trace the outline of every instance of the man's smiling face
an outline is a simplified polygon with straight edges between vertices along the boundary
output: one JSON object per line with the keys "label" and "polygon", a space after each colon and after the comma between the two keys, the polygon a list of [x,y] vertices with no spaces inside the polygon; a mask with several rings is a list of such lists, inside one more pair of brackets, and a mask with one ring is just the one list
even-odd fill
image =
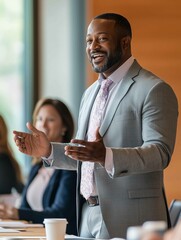
{"label": "man's smiling face", "polygon": [[88,56],[89,61],[90,61],[95,72],[100,73],[105,73],[106,76],[109,76],[112,72],[116,70],[121,63],[122,57],[121,42],[119,37],[116,33],[115,21],[111,20],[101,19],[94,19],[90,24],[87,31],[86,43],[87,43],[86,51]]}

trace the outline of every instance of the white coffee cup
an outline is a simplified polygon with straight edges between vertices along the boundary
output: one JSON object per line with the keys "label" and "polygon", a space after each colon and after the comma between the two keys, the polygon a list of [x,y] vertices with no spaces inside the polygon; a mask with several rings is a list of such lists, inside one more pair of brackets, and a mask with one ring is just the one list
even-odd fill
{"label": "white coffee cup", "polygon": [[48,218],[43,220],[45,221],[43,222],[45,225],[46,239],[49,240],[64,240],[65,236],[67,221],[65,218]]}
{"label": "white coffee cup", "polygon": [[142,225],[146,233],[147,232],[154,232],[158,234],[163,235],[164,233],[167,229],[167,223],[164,221],[146,221],[146,223],[145,221],[143,225]]}
{"label": "white coffee cup", "polygon": [[128,226],[126,239],[129,240],[140,240],[142,238],[144,231],[143,233],[143,229],[142,226],[130,226],[129,228]]}

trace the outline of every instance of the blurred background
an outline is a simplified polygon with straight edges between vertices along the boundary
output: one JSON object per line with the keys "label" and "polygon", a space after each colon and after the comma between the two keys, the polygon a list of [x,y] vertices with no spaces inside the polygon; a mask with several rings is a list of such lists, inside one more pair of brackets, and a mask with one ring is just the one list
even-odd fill
{"label": "blurred background", "polygon": [[[87,26],[93,16],[106,12],[112,12],[119,13],[127,17],[131,24],[133,32],[132,49],[133,55],[142,66],[153,72],[170,84],[174,90],[177,96],[180,106],[181,98],[181,5],[180,0],[170,1],[159,0],[159,1],[153,0],[150,2],[140,0],[135,1],[107,0],[14,0],[0,0],[0,112],[8,123],[9,131],[9,139],[18,160],[21,165],[25,179],[29,171],[31,162],[30,158],[18,152],[13,141],[13,129],[27,131],[25,125],[27,121],[32,121],[32,111],[38,99],[44,97],[49,97],[58,98],[64,101],[73,113],[75,124],[77,120],[80,100],[84,89],[97,79],[97,75],[91,71],[91,67],[86,59],[85,48],[85,38]],[[175,148],[171,163],[165,171],[165,186],[169,204],[173,198],[181,198],[181,193],[180,189],[181,183],[181,123],[179,117],[177,136]]]}

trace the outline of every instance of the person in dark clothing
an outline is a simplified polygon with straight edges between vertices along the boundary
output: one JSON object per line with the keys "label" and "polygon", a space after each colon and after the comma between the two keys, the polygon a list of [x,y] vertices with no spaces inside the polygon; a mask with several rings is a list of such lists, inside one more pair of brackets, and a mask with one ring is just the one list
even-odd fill
{"label": "person in dark clothing", "polygon": [[24,187],[22,173],[21,174],[21,169],[17,161],[14,156],[13,152],[8,141],[8,129],[5,120],[1,114],[0,117],[0,195],[5,194],[11,194],[13,190],[13,189],[19,193],[21,193]]}

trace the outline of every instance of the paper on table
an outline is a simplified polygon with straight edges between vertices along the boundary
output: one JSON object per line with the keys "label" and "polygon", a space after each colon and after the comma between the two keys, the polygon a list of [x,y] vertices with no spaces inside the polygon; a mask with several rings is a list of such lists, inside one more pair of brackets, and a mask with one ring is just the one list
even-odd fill
{"label": "paper on table", "polygon": [[0,221],[0,227],[13,228],[30,228],[43,227],[43,224],[31,224],[18,221]]}
{"label": "paper on table", "polygon": [[16,233],[20,232],[20,231],[13,229],[7,229],[0,227],[0,233]]}

